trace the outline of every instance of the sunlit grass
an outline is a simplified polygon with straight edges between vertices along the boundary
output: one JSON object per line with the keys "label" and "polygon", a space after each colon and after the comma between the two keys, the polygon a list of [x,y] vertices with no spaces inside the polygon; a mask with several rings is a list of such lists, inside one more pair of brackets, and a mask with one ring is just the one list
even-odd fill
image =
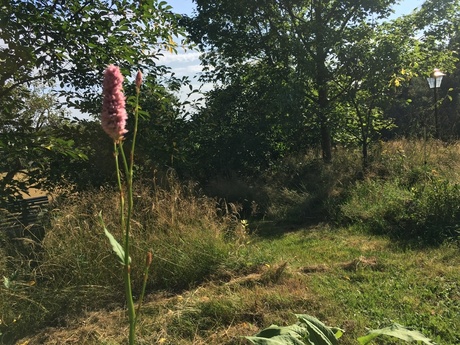
{"label": "sunlit grass", "polygon": [[[225,345],[248,344],[242,336],[254,334],[271,324],[286,325],[295,323],[295,312],[313,315],[328,325],[342,327],[346,332],[339,344],[356,344],[356,338],[366,333],[366,328],[380,328],[395,322],[417,329],[441,345],[456,345],[460,343],[460,250],[454,239],[433,245],[397,239],[390,235],[378,236],[361,224],[343,222],[340,206],[351,202],[351,194],[359,195],[349,207],[356,212],[366,203],[376,209],[391,206],[387,199],[368,194],[374,180],[393,186],[381,190],[389,200],[405,196],[397,191],[425,182],[427,174],[458,184],[460,154],[457,146],[445,146],[430,142],[428,168],[420,164],[421,143],[401,142],[382,144],[380,155],[374,155],[373,167],[366,179],[358,178],[360,184],[369,183],[357,194],[355,174],[359,165],[355,155],[343,156],[338,161],[356,165],[334,165],[323,168],[317,161],[297,168],[296,182],[288,187],[296,192],[281,193],[269,209],[271,213],[297,218],[322,208],[313,218],[298,218],[286,223],[270,217],[242,223],[239,208],[202,195],[194,185],[182,185],[170,176],[161,187],[144,180],[135,191],[136,212],[132,232],[136,245],[132,250],[133,262],[142,262],[145,250],[153,250],[154,259],[148,284],[148,291],[138,329],[139,344],[194,344]],[[11,279],[11,286],[0,286],[0,330],[3,344],[23,344],[26,340],[31,344],[123,344],[127,330],[119,273],[113,266],[113,254],[97,221],[97,213],[102,210],[108,226],[119,237],[115,225],[118,215],[113,210],[118,198],[109,188],[78,195],[60,204],[51,215],[50,227],[42,243],[24,242],[21,251],[4,238],[1,248],[0,274]],[[273,196],[287,174],[281,171],[271,176],[272,184],[261,194]],[[329,197],[328,204],[314,205],[302,199],[302,195],[311,201],[315,193]],[[137,298],[142,277],[141,269],[133,266],[134,291]],[[331,179],[324,189],[318,184],[327,177]],[[297,163],[291,162],[290,169],[296,169]],[[318,215],[327,215],[318,223]],[[395,344],[387,341],[378,344]]]}
{"label": "sunlit grass", "polygon": [[[230,272],[193,288],[174,294],[162,292],[149,294],[143,312],[145,316],[139,326],[140,344],[164,343],[171,344],[247,344],[240,336],[255,334],[258,330],[271,324],[287,325],[294,322],[294,313],[307,313],[316,317],[328,324],[343,328],[346,332],[340,344],[356,344],[355,338],[366,333],[366,328],[380,328],[395,322],[417,329],[440,344],[453,345],[458,344],[460,327],[460,262],[459,249],[453,245],[444,245],[438,248],[420,249],[406,248],[385,238],[358,234],[346,229],[334,230],[323,228],[297,230],[274,238],[255,238],[247,247],[246,262],[257,261],[249,254],[256,251],[258,264],[245,274]],[[123,343],[123,314],[116,310],[108,313],[92,312],[85,315],[82,320],[93,320],[93,335],[88,337],[88,326],[72,329],[80,344]],[[58,344],[58,333],[50,332],[46,344]],[[71,328],[80,321],[76,320],[67,325]]]}

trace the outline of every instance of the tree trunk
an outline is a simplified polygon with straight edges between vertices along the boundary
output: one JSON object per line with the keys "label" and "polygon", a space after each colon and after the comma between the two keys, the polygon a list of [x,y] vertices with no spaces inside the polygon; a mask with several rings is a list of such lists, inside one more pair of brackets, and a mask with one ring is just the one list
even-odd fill
{"label": "tree trunk", "polygon": [[368,142],[367,138],[364,138],[362,145],[362,168],[364,176],[367,173],[369,161],[368,163]]}
{"label": "tree trunk", "polygon": [[328,71],[326,66],[327,56],[327,49],[325,48],[323,32],[323,20],[322,15],[323,13],[321,1],[314,1],[316,28],[316,68],[316,85],[318,92],[318,117],[320,124],[321,147],[322,151],[322,158],[325,163],[330,163],[332,159],[332,142],[331,133],[327,113],[329,107],[328,90]]}
{"label": "tree trunk", "polygon": [[321,134],[321,141],[322,157],[324,162],[329,164],[332,160],[332,142],[331,137],[330,128],[327,123],[324,123],[327,121],[322,121],[320,130]]}

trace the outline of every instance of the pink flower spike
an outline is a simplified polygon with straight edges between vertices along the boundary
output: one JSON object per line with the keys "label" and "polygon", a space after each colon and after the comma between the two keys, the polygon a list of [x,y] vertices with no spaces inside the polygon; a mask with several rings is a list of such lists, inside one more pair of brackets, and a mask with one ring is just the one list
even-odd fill
{"label": "pink flower spike", "polygon": [[125,107],[125,97],[122,90],[122,84],[124,79],[118,67],[114,65],[109,65],[104,72],[103,91],[103,101],[101,117],[101,124],[104,131],[117,143],[123,140],[123,135],[127,132],[126,128],[127,114]]}
{"label": "pink flower spike", "polygon": [[135,85],[136,83],[136,88],[139,90],[142,83],[143,77],[143,75],[141,71],[139,69],[136,76]]}

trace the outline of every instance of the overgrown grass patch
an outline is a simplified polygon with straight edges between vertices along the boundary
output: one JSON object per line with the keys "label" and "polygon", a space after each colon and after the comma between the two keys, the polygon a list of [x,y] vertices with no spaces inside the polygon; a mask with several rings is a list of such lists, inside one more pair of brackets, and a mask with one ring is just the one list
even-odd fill
{"label": "overgrown grass patch", "polygon": [[[119,198],[116,192],[102,189],[98,191],[82,193],[61,203],[51,214],[51,222],[42,243],[34,243],[39,260],[32,267],[21,252],[15,251],[14,245],[6,256],[6,263],[1,266],[5,284],[1,287],[1,321],[0,330],[5,341],[47,325],[59,326],[65,324],[68,317],[81,315],[84,311],[99,310],[113,310],[122,306],[123,281],[118,273],[122,268],[115,258],[98,219],[98,213],[102,212],[107,226],[117,238],[122,238],[118,225],[119,217],[117,210]],[[133,263],[131,267],[135,296],[139,295],[144,269],[136,264],[143,263],[147,252],[152,251],[154,258],[154,266],[148,280],[148,291],[159,289],[178,291],[190,288],[205,281],[222,266],[228,265],[237,250],[239,221],[231,214],[218,214],[215,200],[195,194],[190,186],[181,186],[171,180],[167,190],[143,185],[137,189],[137,202],[139,211],[134,214],[132,235],[136,240],[136,246],[132,248],[131,255]]]}
{"label": "overgrown grass patch", "polygon": [[423,244],[440,244],[447,240],[452,241],[458,240],[460,233],[460,184],[451,182],[431,174],[426,176],[425,180],[409,188],[395,181],[379,180],[367,180],[356,183],[355,187],[350,190],[348,199],[340,207],[342,216],[362,229],[372,233],[385,234],[397,239]]}

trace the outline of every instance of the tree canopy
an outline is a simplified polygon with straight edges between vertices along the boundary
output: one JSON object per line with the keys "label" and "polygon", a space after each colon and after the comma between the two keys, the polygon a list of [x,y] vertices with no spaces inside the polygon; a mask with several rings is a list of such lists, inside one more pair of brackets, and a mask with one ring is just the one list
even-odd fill
{"label": "tree canopy", "polygon": [[393,0],[357,1],[291,1],[261,0],[248,3],[222,0],[215,2],[196,0],[198,15],[190,20],[189,25],[192,38],[208,49],[204,62],[211,65],[218,70],[216,75],[221,78],[225,75],[226,65],[237,63],[246,63],[251,60],[263,60],[269,65],[291,67],[304,83],[304,97],[310,102],[309,113],[316,121],[324,160],[329,162],[332,156],[331,117],[333,104],[342,93],[343,89],[335,87],[337,76],[346,72],[346,68],[351,62],[345,53],[358,41],[369,39],[370,29],[376,20],[388,16]]}
{"label": "tree canopy", "polygon": [[[100,87],[104,68],[109,64],[118,64],[128,78],[138,68],[151,75],[166,75],[169,69],[158,64],[158,56],[167,51],[175,51],[177,44],[174,39],[183,34],[179,21],[180,15],[173,13],[166,2],[154,0],[135,2],[122,0],[108,1],[89,1],[81,0],[59,1],[38,0],[34,1],[12,0],[2,0],[0,15],[0,153],[2,157],[0,171],[4,195],[18,195],[20,191],[27,191],[28,187],[42,185],[45,180],[64,178],[63,169],[71,167],[68,161],[85,156],[75,144],[75,138],[69,137],[70,133],[79,134],[81,126],[68,126],[69,122],[62,116],[60,108],[66,105],[97,116],[100,110]],[[37,82],[46,93],[38,97],[33,90]],[[23,181],[19,181],[14,177],[20,171],[23,175]],[[51,164],[60,160],[60,164]]]}
{"label": "tree canopy", "polygon": [[[303,114],[303,121],[297,116],[284,121],[294,121],[294,126],[302,127],[315,137],[321,148],[323,159],[327,162],[332,159],[332,146],[343,136],[343,132],[358,126],[360,134],[354,136],[363,146],[370,141],[371,130],[381,131],[383,122],[371,120],[377,115],[383,116],[382,111],[390,99],[397,100],[403,88],[413,77],[429,74],[434,66],[447,70],[453,70],[455,59],[454,49],[446,47],[458,29],[458,1],[428,1],[418,10],[409,15],[392,20],[388,19],[395,1],[387,0],[362,1],[260,0],[250,2],[221,0],[217,1],[196,0],[197,13],[186,21],[192,40],[203,48],[204,79],[220,83],[232,93],[230,85],[239,85],[242,75],[251,78],[251,84],[257,84],[258,78],[246,72],[254,69],[246,66],[264,65],[264,69],[259,69],[264,75],[270,75],[269,70],[283,70],[284,76],[290,75],[291,93],[295,85],[295,105]],[[259,111],[247,113],[249,117],[274,109],[268,101],[265,108],[259,103]],[[346,108],[357,116],[358,122],[344,121],[344,112]],[[277,97],[278,89],[271,94],[271,100]],[[284,109],[279,114],[287,114],[288,110]]]}
{"label": "tree canopy", "polygon": [[104,0],[94,1],[75,0],[65,1],[42,1],[2,0],[0,15],[0,39],[3,43],[0,47],[0,101],[14,89],[20,86],[28,85],[35,80],[57,84],[59,93],[66,96],[68,102],[84,111],[94,112],[100,105],[94,102],[98,99],[98,91],[103,69],[110,63],[119,65],[128,76],[131,72],[140,69],[154,73],[164,73],[166,68],[158,66],[157,56],[163,50],[175,49],[174,37],[183,34],[178,23],[180,16],[171,12],[171,7],[163,1],[149,0],[138,2],[120,0],[108,1]]}
{"label": "tree canopy", "polygon": [[[139,144],[139,171],[171,166],[191,178],[208,179],[214,174],[237,174],[257,176],[266,169],[277,165],[285,157],[315,150],[326,163],[332,160],[334,145],[360,145],[365,169],[369,147],[382,136],[417,135],[421,120],[430,130],[433,101],[425,79],[436,66],[447,73],[436,105],[440,112],[442,129],[450,138],[458,137],[458,63],[460,14],[460,0],[427,0],[413,12],[398,18],[390,17],[395,0],[322,1],[318,0],[195,0],[197,10],[189,17],[175,14],[165,1],[149,0],[134,2],[122,0],[18,1],[1,2],[0,21],[0,152],[10,162],[21,162],[16,170],[27,171],[36,166],[35,157],[49,165],[39,171],[55,181],[64,176],[80,185],[91,176],[75,172],[100,170],[101,161],[91,167],[77,160],[80,152],[71,150],[79,146],[92,158],[105,148],[90,143],[98,133],[97,124],[90,121],[73,123],[61,116],[53,116],[60,121],[48,121],[39,133],[35,130],[41,121],[29,116],[33,99],[32,84],[38,82],[54,95],[50,113],[59,114],[64,103],[95,115],[100,112],[100,87],[103,69],[109,64],[119,65],[128,82],[136,69],[141,69],[147,77],[143,87],[141,103],[143,114]],[[159,64],[158,55],[175,50],[181,38],[202,48],[202,81],[214,83],[214,88],[206,94],[206,102],[192,113],[184,112],[177,97],[170,92],[177,91],[184,80],[175,79],[170,85],[161,81],[171,70]],[[13,175],[10,163],[0,165],[0,173]],[[126,82],[125,89],[129,102],[132,90]],[[104,182],[102,173],[92,185]],[[65,172],[56,168],[59,159]]]}

